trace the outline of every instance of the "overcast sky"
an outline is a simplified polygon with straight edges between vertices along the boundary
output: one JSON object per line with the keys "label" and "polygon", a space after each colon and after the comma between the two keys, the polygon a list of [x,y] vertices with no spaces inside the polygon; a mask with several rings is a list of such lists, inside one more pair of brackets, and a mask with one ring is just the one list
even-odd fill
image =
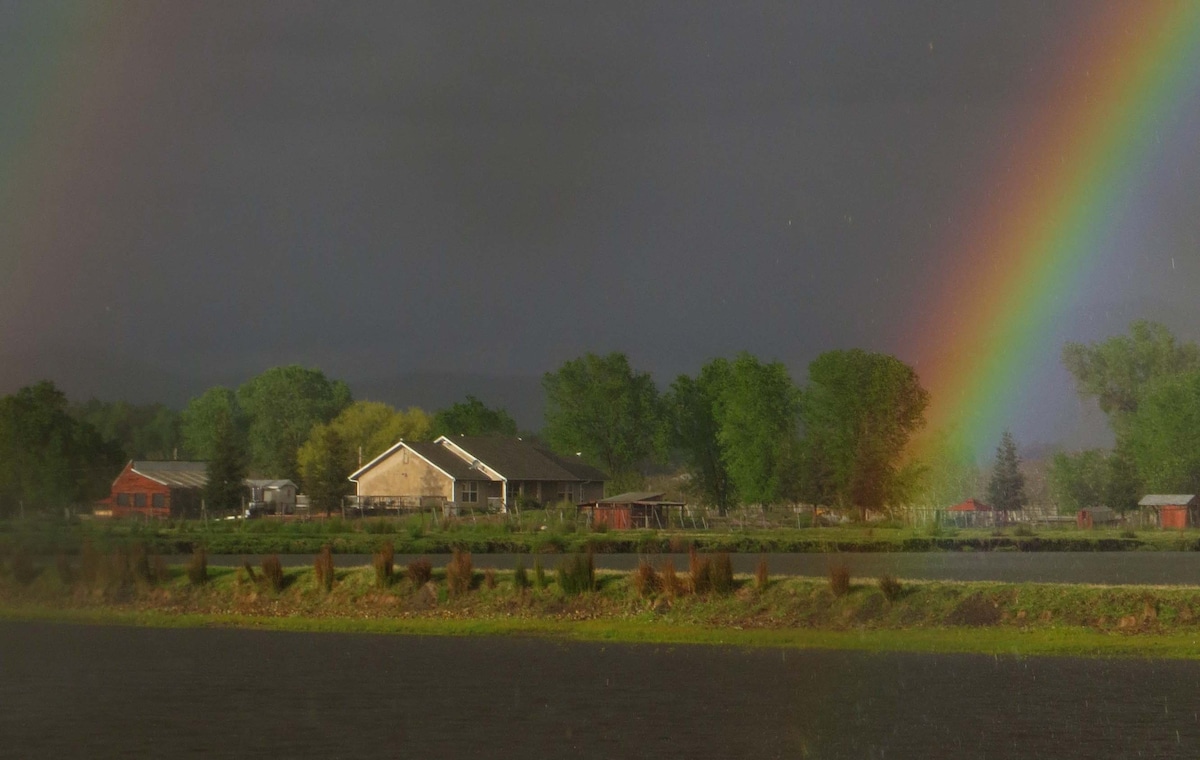
{"label": "overcast sky", "polygon": [[[1062,78],[1064,46],[1099,3],[1021,2],[593,3],[49,3],[0,3],[0,332],[1,392],[49,372],[75,395],[114,390],[89,384],[89,361],[107,365],[134,397],[145,374],[169,373],[193,393],[212,382],[233,382],[274,364],[298,362],[356,382],[422,371],[537,376],[586,351],[623,350],[664,384],[713,357],[743,350],[785,362],[799,381],[808,362],[825,349],[863,347],[915,361],[904,341],[957,239],[965,239],[998,155],[1017,155],[1020,125],[1055,105],[1051,83]],[[1063,336],[1088,341],[1122,330],[1135,317],[1157,318],[1192,340],[1199,331],[1200,150],[1179,155],[1097,277],[1074,293]],[[1078,421],[1079,407],[1064,374],[1051,371],[1046,387],[1014,425],[1026,438],[1050,440]]]}

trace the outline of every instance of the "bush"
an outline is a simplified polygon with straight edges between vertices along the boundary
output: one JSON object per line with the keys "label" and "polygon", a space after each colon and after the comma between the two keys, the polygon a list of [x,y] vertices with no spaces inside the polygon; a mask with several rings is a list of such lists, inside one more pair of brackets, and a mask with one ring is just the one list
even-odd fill
{"label": "bush", "polygon": [[379,535],[397,533],[396,525],[392,520],[386,519],[365,520],[363,526],[363,531],[368,534]]}
{"label": "bush", "polygon": [[279,592],[283,589],[284,581],[283,569],[278,555],[273,554],[266,557],[262,560],[261,567],[263,575],[272,591]]}
{"label": "bush", "polygon": [[390,585],[394,571],[394,544],[390,540],[383,543],[373,556],[373,566],[375,571],[376,585],[380,588],[386,588]]}
{"label": "bush", "polygon": [[722,552],[715,555],[708,564],[709,576],[709,587],[715,594],[730,594],[735,588],[731,559],[728,553]]}
{"label": "bush", "polygon": [[32,582],[38,573],[37,569],[34,565],[30,556],[27,551],[22,548],[16,551],[11,560],[11,572],[15,580],[22,585],[27,585]]}
{"label": "bush", "polygon": [[58,552],[55,558],[55,565],[58,577],[61,583],[66,586],[70,586],[74,580],[74,573],[68,556],[62,552]]}
{"label": "bush", "polygon": [[652,565],[642,559],[637,567],[631,574],[631,583],[639,595],[643,597],[649,596],[660,591],[662,586],[660,578]]}
{"label": "bush", "polygon": [[332,547],[328,544],[324,544],[317,556],[314,563],[314,573],[317,584],[321,588],[326,592],[330,592],[334,583],[335,568],[332,553]]}
{"label": "bush", "polygon": [[151,584],[156,580],[153,576],[148,555],[145,546],[142,542],[135,542],[130,547],[128,560],[130,572],[134,580],[141,584]]}
{"label": "bush", "polygon": [[893,602],[900,598],[903,593],[903,586],[895,577],[886,574],[879,577],[878,584],[880,590],[889,602]]}
{"label": "bush", "polygon": [[756,567],[755,576],[756,587],[759,591],[763,591],[769,586],[769,570],[767,561],[765,557],[761,557]]}
{"label": "bush", "polygon": [[1035,535],[1034,531],[1031,526],[1023,523],[1015,526],[1013,530],[1013,535],[1019,537],[1031,537]]}
{"label": "bush", "polygon": [[79,574],[81,582],[87,585],[92,585],[96,583],[99,573],[101,558],[99,553],[90,540],[86,540],[81,544],[80,557],[80,567]]}
{"label": "bush", "polygon": [[534,569],[534,585],[537,590],[542,590],[546,588],[547,584],[543,566],[542,565],[540,557],[535,557],[533,571]]}
{"label": "bush", "polygon": [[170,580],[170,570],[164,558],[160,554],[155,554],[152,559],[151,573],[156,583],[163,583]]}
{"label": "bush", "polygon": [[432,563],[427,559],[423,557],[408,563],[406,570],[407,576],[414,587],[419,588],[423,586],[432,580]]}
{"label": "bush", "polygon": [[207,555],[206,550],[202,547],[197,546],[193,550],[192,557],[187,566],[187,574],[190,584],[196,586],[201,585],[207,582],[208,578],[207,561]]}
{"label": "bush", "polygon": [[847,565],[843,564],[829,566],[829,586],[834,595],[838,597],[844,596],[850,591],[851,581],[850,569]]}
{"label": "bush", "polygon": [[425,528],[423,518],[416,516],[409,519],[406,523],[405,530],[410,539],[414,541],[418,540],[425,535]]}
{"label": "bush", "polygon": [[660,568],[660,582],[663,593],[669,598],[675,598],[683,593],[683,584],[676,572],[673,560],[667,559]]}
{"label": "bush", "polygon": [[710,563],[709,559],[698,554],[694,546],[689,548],[689,571],[692,593],[699,595],[707,593],[711,589],[710,576]]}
{"label": "bush", "polygon": [[592,532],[597,533],[607,533],[609,529],[609,525],[605,522],[602,521],[592,522],[591,528]]}
{"label": "bush", "polygon": [[595,590],[594,558],[591,552],[584,554],[576,554],[560,563],[558,569],[558,583],[564,594],[576,595]]}
{"label": "bush", "polygon": [[527,589],[530,585],[530,580],[522,557],[518,556],[515,562],[513,577],[513,581],[515,589]]}
{"label": "bush", "polygon": [[1120,532],[1120,537],[1126,539],[1137,539],[1138,537],[1137,533],[1131,529],[1127,529]]}
{"label": "bush", "polygon": [[447,585],[451,594],[455,596],[466,594],[470,590],[473,580],[473,565],[470,553],[454,548],[452,557],[446,568]]}
{"label": "bush", "polygon": [[497,587],[496,572],[495,568],[487,568],[484,572],[484,582],[487,589],[493,590]]}

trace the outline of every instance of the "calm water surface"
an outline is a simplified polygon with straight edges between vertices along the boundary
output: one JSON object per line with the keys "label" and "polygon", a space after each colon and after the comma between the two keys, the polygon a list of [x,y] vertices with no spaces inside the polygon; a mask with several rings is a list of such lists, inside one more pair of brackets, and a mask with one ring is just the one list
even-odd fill
{"label": "calm water surface", "polygon": [[460,639],[210,630],[165,630],[3,623],[0,631],[0,756],[27,758],[74,757],[475,758],[1046,758],[1192,758],[1200,756],[1200,663],[841,653],[560,643],[508,638]]}
{"label": "calm water surface", "polygon": [[[1200,552],[970,552],[803,554],[731,555],[735,572],[752,574],[761,556],[765,556],[772,574],[825,576],[831,563],[847,564],[856,577],[876,577],[885,573],[909,579],[1158,585],[1200,585]],[[619,570],[635,569],[640,557],[632,554],[596,554],[597,567]],[[512,569],[518,556],[509,554],[477,554],[473,558],[476,568]],[[210,563],[218,565],[239,565],[248,560],[257,565],[261,558],[256,556],[224,555],[210,557]],[[335,555],[335,564],[341,567],[370,565],[371,555]],[[671,559],[680,571],[687,568],[687,555],[683,554],[645,555],[656,564]],[[286,566],[312,566],[314,555],[283,555],[281,559]],[[550,570],[563,558],[559,555],[542,555],[543,564]],[[436,566],[444,565],[450,555],[427,555]],[[402,566],[418,555],[397,555],[396,562]],[[533,557],[522,555],[528,568]],[[187,557],[175,557],[176,562],[185,562]]]}

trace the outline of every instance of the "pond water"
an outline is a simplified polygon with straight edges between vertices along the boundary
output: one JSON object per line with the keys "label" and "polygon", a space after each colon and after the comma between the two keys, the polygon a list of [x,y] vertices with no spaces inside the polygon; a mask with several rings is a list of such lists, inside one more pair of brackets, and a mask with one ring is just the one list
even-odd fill
{"label": "pond water", "polygon": [[697,758],[1184,758],[1200,754],[1200,663],[859,653],[585,644],[509,638],[423,638],[398,636],[276,633],[232,630],[164,630],[0,622],[0,757],[212,757],[349,758],[373,756],[427,758]]}
{"label": "pond water", "polygon": [[[873,578],[886,573],[900,578],[942,580],[1160,585],[1200,585],[1200,552],[935,552],[929,553],[753,554],[731,555],[735,573],[752,573],[761,557],[766,557],[771,574],[825,576],[832,564],[847,564],[855,577]],[[641,557],[631,554],[596,554],[596,566],[604,569],[629,570],[636,567]],[[511,569],[519,556],[510,554],[475,554],[472,559],[477,568]],[[210,556],[210,564],[236,566],[247,560],[256,565],[262,557],[247,555]],[[670,559],[679,571],[688,567],[687,554],[663,554],[645,556],[656,565]],[[335,555],[335,564],[340,567],[370,565],[371,555]],[[312,566],[314,555],[280,555],[284,566]],[[563,558],[559,555],[540,555],[546,569],[553,569]],[[437,566],[443,566],[450,556],[434,554],[427,557]],[[398,568],[415,559],[418,555],[396,555]],[[528,555],[520,555],[528,568],[534,559]],[[185,563],[187,557],[173,557],[174,562]]]}

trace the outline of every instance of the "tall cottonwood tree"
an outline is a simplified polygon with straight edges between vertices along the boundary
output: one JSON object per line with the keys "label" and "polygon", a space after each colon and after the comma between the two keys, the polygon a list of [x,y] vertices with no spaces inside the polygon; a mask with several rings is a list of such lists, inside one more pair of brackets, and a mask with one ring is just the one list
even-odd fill
{"label": "tall cottonwood tree", "polygon": [[247,436],[252,469],[267,476],[300,480],[296,454],[315,426],[330,421],[352,402],[348,386],[343,381],[331,381],[321,371],[292,365],[269,369],[242,385],[237,391],[237,399],[248,420]]}
{"label": "tall cottonwood tree", "polygon": [[589,353],[582,357],[565,362],[558,370],[543,375],[543,387],[546,393],[545,434],[551,446],[563,453],[579,452],[591,463],[607,470],[613,488],[635,487],[642,479],[642,469],[649,461],[661,456],[664,448],[664,423],[661,399],[651,376],[647,373],[634,371],[624,353],[611,353],[603,357]]}
{"label": "tall cottonwood tree", "polygon": [[863,510],[891,505],[901,498],[911,478],[902,477],[900,465],[909,439],[923,424],[929,397],[912,368],[892,356],[854,349],[824,353],[809,365],[809,384],[803,396],[801,416],[807,439],[820,444],[819,452],[810,450],[809,456],[820,456],[823,470],[831,482],[823,485],[808,483],[808,491],[822,490],[835,493],[842,506]]}

